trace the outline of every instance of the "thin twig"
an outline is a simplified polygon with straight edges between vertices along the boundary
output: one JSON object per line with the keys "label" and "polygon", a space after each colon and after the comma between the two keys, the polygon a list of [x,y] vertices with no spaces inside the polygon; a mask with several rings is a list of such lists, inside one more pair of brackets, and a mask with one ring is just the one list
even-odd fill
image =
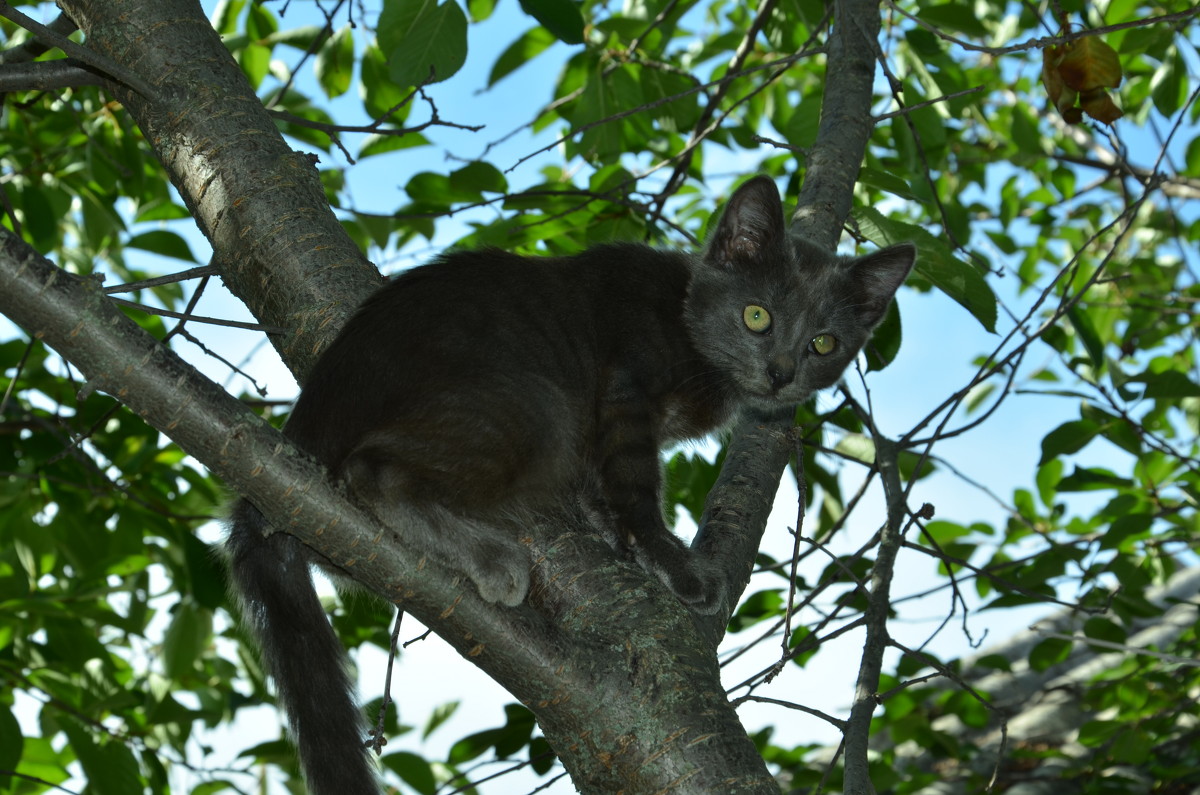
{"label": "thin twig", "polygon": [[130,292],[188,280],[188,279],[219,275],[220,269],[212,264],[207,266],[200,266],[169,275],[127,283],[102,288],[103,292],[108,295],[119,293]]}
{"label": "thin twig", "polygon": [[173,318],[193,321],[206,324],[256,331],[260,331],[270,334],[285,334],[290,331],[284,328],[253,323],[191,315],[141,304],[123,299],[113,298],[109,300],[119,305],[139,310],[151,314]]}

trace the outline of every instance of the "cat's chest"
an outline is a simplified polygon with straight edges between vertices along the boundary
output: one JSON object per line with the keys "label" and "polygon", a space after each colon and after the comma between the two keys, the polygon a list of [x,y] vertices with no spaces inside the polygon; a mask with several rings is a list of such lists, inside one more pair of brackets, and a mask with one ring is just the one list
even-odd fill
{"label": "cat's chest", "polygon": [[661,403],[657,425],[656,437],[660,447],[671,443],[699,438],[708,434],[725,425],[729,418],[730,410],[724,403],[715,404],[711,401],[698,401],[691,395],[671,395]]}
{"label": "cat's chest", "polygon": [[655,422],[655,437],[660,447],[666,444],[702,437],[726,425],[732,415],[734,408],[727,385],[709,374],[692,372],[687,379],[675,383],[653,398]]}

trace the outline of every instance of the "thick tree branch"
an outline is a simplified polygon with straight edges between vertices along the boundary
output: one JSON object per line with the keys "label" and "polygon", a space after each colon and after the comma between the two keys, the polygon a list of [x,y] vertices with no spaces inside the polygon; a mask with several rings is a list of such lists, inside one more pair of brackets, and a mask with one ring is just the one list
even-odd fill
{"label": "thick tree branch", "polygon": [[731,601],[719,614],[700,619],[704,631],[714,648],[723,636],[729,616],[749,582],[754,562],[774,500],[781,476],[793,448],[789,421],[763,421],[747,420],[736,428],[727,448],[725,461],[717,481],[709,493],[693,548],[707,559],[721,563]]}
{"label": "thick tree branch", "polygon": [[202,231],[212,244],[226,284],[264,324],[294,330],[288,334],[269,337],[285,362],[302,383],[315,358],[362,300],[380,285],[381,277],[347,236],[328,205],[313,157],[292,152],[198,4],[181,0],[102,2],[98,0],[65,0],[61,4],[87,36],[88,46],[128,70],[151,76],[156,97],[152,102],[132,91],[113,90],[136,120]]}
{"label": "thick tree branch", "polygon": [[806,159],[805,177],[791,225],[793,232],[829,249],[835,248],[852,201],[853,191],[873,127],[871,105],[877,43],[880,28],[878,3],[873,0],[840,0],[834,4],[834,25],[827,45],[828,51],[825,73],[825,84],[817,138]]}
{"label": "thick tree branch", "polygon": [[[835,3],[835,21],[828,45],[825,88],[817,139],[806,159],[807,169],[792,227],[796,233],[833,249],[851,206],[853,190],[873,127],[871,105],[880,22],[878,0],[841,0]],[[876,449],[883,452],[881,464],[889,506],[887,524],[880,536],[884,539],[872,573],[867,642],[859,674],[854,703],[845,733],[845,791],[851,795],[870,795],[874,790],[868,773],[867,744],[883,652],[886,647],[886,603],[896,549],[902,539],[903,497],[895,464],[895,444],[875,433]]]}

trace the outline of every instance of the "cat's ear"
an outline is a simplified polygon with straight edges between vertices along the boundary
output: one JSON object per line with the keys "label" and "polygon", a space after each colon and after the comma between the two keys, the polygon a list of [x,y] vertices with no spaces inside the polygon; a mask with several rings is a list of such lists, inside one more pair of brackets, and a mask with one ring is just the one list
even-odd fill
{"label": "cat's ear", "polygon": [[781,201],[775,183],[767,177],[760,175],[746,182],[735,191],[726,206],[715,230],[710,237],[705,253],[705,259],[712,264],[727,267],[737,262],[761,260],[780,247],[786,235]]}
{"label": "cat's ear", "polygon": [[860,307],[864,324],[872,328],[881,321],[894,295],[910,272],[915,262],[916,248],[912,243],[902,243],[888,247],[851,261],[850,265],[860,292]]}

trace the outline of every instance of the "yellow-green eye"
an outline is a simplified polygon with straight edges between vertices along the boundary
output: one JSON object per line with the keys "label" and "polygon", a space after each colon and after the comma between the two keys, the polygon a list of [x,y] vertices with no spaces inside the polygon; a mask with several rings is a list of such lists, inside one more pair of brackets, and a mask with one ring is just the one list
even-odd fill
{"label": "yellow-green eye", "polygon": [[749,305],[744,308],[743,319],[745,324],[748,329],[759,334],[765,333],[771,328],[771,318],[769,313],[765,308],[755,305]]}
{"label": "yellow-green eye", "polygon": [[831,335],[823,334],[812,339],[811,346],[813,351],[822,356],[830,353],[836,348],[837,342],[836,338]]}

